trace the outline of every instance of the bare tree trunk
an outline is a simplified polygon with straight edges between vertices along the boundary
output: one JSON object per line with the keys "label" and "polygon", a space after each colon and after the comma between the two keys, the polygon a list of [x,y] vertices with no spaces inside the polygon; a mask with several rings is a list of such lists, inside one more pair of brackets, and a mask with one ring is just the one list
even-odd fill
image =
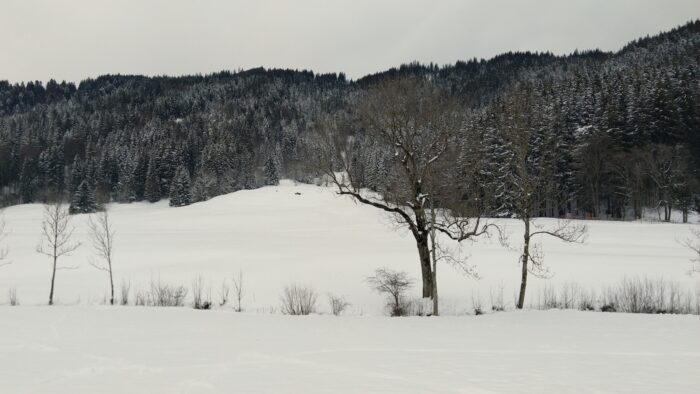
{"label": "bare tree trunk", "polygon": [[[433,292],[432,296],[433,302],[433,316],[439,316],[438,290],[437,283],[437,266],[436,243],[436,231],[433,226],[431,229],[431,244],[432,260],[433,264],[432,268],[433,278]],[[435,212],[433,204],[433,200],[432,197],[430,201],[431,219],[434,224],[435,222]]]}
{"label": "bare tree trunk", "polygon": [[49,305],[53,305],[54,286],[55,282],[57,263],[57,257],[54,256],[53,263],[52,275],[51,282],[49,300]]}
{"label": "bare tree trunk", "polygon": [[114,305],[114,285],[112,269],[111,262],[109,262],[109,268],[110,286],[111,290],[110,305]]}
{"label": "bare tree trunk", "polygon": [[521,273],[521,284],[517,308],[522,309],[524,305],[524,302],[526,290],[528,269],[529,254],[530,234],[530,221],[528,217],[523,219],[525,225],[524,240],[523,253],[521,257],[522,270]]}
{"label": "bare tree trunk", "polygon": [[432,298],[434,290],[433,276],[431,264],[430,251],[427,237],[421,236],[416,240],[420,261],[423,287],[422,288],[422,298]]}

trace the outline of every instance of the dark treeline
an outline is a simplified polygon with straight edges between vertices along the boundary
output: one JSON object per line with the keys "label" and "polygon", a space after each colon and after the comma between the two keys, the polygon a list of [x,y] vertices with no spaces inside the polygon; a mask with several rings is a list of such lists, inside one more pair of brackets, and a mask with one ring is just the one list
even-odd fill
{"label": "dark treeline", "polygon": [[328,119],[356,126],[354,144],[362,145],[353,165],[354,182],[381,192],[392,148],[364,136],[362,126],[352,120],[365,92],[388,80],[417,78],[437,87],[459,102],[465,126],[479,134],[479,145],[464,143],[455,169],[468,163],[479,166],[481,196],[491,215],[508,216],[516,213],[513,197],[519,184],[514,179],[526,174],[534,176],[532,211],[535,216],[639,219],[644,208],[661,208],[668,221],[672,207],[687,212],[697,208],[698,172],[700,165],[700,121],[698,63],[700,56],[700,20],[671,31],[632,42],[617,53],[592,51],[560,56],[544,53],[507,53],[488,60],[472,60],[447,66],[411,64],[349,82],[343,74],[315,74],[309,71],[255,69],[233,73],[225,72],[204,76],[160,77],[109,75],[83,81],[78,85],[58,82],[15,84],[0,81],[0,205],[39,202],[60,198],[71,201],[73,212],[91,212],[106,202],[156,201],[170,196],[172,205],[181,206],[233,191],[273,184],[283,177],[309,182],[316,174],[307,166],[314,151],[313,136]]}

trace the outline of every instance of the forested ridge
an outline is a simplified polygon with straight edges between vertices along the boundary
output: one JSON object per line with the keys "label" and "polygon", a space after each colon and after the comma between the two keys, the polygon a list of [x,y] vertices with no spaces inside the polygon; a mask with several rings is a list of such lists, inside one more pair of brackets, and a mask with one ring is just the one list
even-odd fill
{"label": "forested ridge", "polygon": [[[381,192],[387,191],[393,147],[368,136],[354,109],[363,102],[367,93],[389,80],[417,79],[447,94],[456,104],[471,138],[457,138],[453,169],[478,173],[478,185],[468,191],[479,195],[483,210],[490,216],[518,216],[517,194],[524,174],[532,178],[533,201],[527,205],[534,216],[635,219],[641,217],[643,208],[661,208],[667,221],[673,208],[687,213],[698,207],[700,155],[700,83],[698,75],[700,56],[700,21],[696,20],[669,32],[636,40],[617,52],[585,51],[559,57],[548,53],[506,53],[487,60],[471,60],[445,66],[410,64],[352,81],[341,74],[316,74],[310,71],[256,69],[199,76],[161,77],[107,75],[73,84],[56,82],[12,84],[0,80],[0,206],[60,199],[70,200],[72,212],[92,212],[105,202],[157,201],[170,196],[172,206],[182,206],[229,192],[277,183],[281,177],[309,182],[319,175],[309,163],[318,155],[317,133],[334,133],[344,126],[354,136],[351,171],[355,184]],[[455,188],[454,194],[465,193],[465,188]]]}

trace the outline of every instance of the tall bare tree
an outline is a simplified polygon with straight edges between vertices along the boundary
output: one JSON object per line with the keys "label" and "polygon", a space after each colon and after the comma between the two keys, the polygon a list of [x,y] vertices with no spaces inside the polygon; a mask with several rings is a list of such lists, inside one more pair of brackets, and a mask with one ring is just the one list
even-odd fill
{"label": "tall bare tree", "polygon": [[552,161],[548,156],[554,148],[549,143],[547,133],[543,132],[546,120],[537,118],[539,103],[528,90],[516,88],[508,95],[500,112],[502,137],[508,151],[507,160],[503,163],[504,171],[503,199],[510,209],[524,223],[523,244],[520,258],[521,268],[521,283],[517,307],[522,310],[524,304],[528,275],[530,273],[539,277],[547,277],[550,273],[544,264],[541,244],[534,242],[537,236],[551,236],[566,242],[583,242],[587,230],[586,226],[569,220],[558,220],[554,226],[537,225],[534,220],[543,201],[539,195],[551,177]]}
{"label": "tall bare tree", "polygon": [[96,214],[96,219],[89,217],[88,224],[90,231],[89,236],[95,253],[101,261],[97,261],[91,257],[89,262],[91,266],[108,274],[110,286],[110,305],[114,305],[114,299],[113,260],[114,239],[116,234],[110,221],[108,211],[105,209],[104,211]]}
{"label": "tall bare tree", "polygon": [[[407,77],[385,81],[369,89],[350,106],[354,112],[343,118],[320,118],[317,124],[315,161],[314,165],[335,187],[339,195],[351,196],[355,201],[391,214],[401,226],[408,228],[415,239],[422,276],[422,296],[431,299],[435,294],[435,278],[431,264],[430,234],[436,232],[458,242],[488,233],[490,225],[481,220],[478,202],[467,188],[474,185],[468,177],[477,172],[470,169],[465,173],[459,164],[460,146],[473,142],[473,136],[465,126],[464,111],[454,98],[429,81],[421,78]],[[381,188],[371,191],[364,188],[356,167],[369,143],[379,145],[387,154]],[[433,221],[428,212],[428,201],[434,201],[438,212]]]}
{"label": "tall bare tree", "polygon": [[57,270],[66,269],[72,269],[76,267],[59,267],[58,264],[59,257],[68,256],[80,246],[80,242],[72,242],[74,228],[70,226],[70,217],[68,207],[60,202],[44,205],[44,213],[41,228],[41,238],[36,248],[37,252],[52,258],[52,267],[51,286],[49,296],[49,305],[53,305],[53,300],[55,284],[55,279]]}

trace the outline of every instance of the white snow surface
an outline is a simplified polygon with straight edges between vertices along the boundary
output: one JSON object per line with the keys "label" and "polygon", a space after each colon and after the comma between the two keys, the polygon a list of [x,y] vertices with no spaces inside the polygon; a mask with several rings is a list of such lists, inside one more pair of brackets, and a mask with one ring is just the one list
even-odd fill
{"label": "white snow surface", "polygon": [[[108,289],[107,276],[87,263],[92,253],[86,232],[88,215],[73,216],[76,239],[84,244],[59,264],[78,268],[58,271],[56,285],[57,306],[47,307],[51,261],[34,251],[40,237],[41,205],[14,206],[4,210],[11,265],[0,267],[0,304],[6,303],[7,290],[15,287],[21,307],[0,306],[0,393],[558,393],[695,393],[700,384],[700,316],[614,314],[571,311],[510,311],[470,317],[472,297],[479,297],[488,310],[491,296],[503,290],[506,304],[512,306],[519,283],[518,252],[503,248],[496,239],[464,243],[462,252],[477,268],[482,280],[467,278],[450,265],[440,265],[438,276],[442,315],[438,318],[391,318],[384,316],[383,298],[369,289],[365,278],[380,266],[408,271],[417,281],[410,296],[420,296],[420,274],[416,249],[410,234],[377,210],[335,195],[332,189],[284,181],[278,186],[238,192],[182,208],[169,208],[166,200],[158,203],[113,204],[108,208],[117,233],[114,266],[116,282],[130,280],[132,292],[146,288],[151,280],[188,286],[201,274],[215,299],[222,282],[242,270],[245,281],[244,313],[235,313],[230,304],[212,311],[196,311],[190,308],[111,307],[103,305]],[[586,221],[590,233],[585,244],[567,244],[551,238],[542,238],[545,261],[555,276],[547,280],[530,277],[527,298],[533,303],[544,286],[559,286],[572,282],[597,291],[630,276],[662,277],[693,293],[700,288],[700,278],[687,275],[692,254],[677,241],[689,236],[689,225],[645,222]],[[327,313],[326,292],[346,296],[352,306],[344,316],[317,315],[297,317],[278,315],[281,289],[292,281],[310,285],[321,295],[319,313]],[[517,247],[522,226],[517,220],[501,220]],[[552,226],[553,219],[537,221]]]}
{"label": "white snow surface", "polygon": [[187,308],[152,308],[91,306],[3,308],[0,341],[0,392],[9,393],[451,393],[696,393],[700,383],[700,317],[622,314],[569,311],[539,311],[505,312],[475,317],[395,318],[372,316],[291,316],[237,313],[228,310],[198,311]]}

